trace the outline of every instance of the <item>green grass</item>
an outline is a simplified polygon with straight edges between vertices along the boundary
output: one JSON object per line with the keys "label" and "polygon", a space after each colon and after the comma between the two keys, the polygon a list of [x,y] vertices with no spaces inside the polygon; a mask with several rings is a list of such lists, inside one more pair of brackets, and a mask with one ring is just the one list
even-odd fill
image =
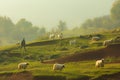
{"label": "green grass", "polygon": [[[115,63],[107,64],[106,64],[104,68],[95,68],[94,63],[95,65],[95,61],[91,61],[75,62],[65,63],[65,67],[67,68],[63,69],[63,71],[53,71],[52,69],[52,65],[54,64],[44,64],[40,63],[40,62],[39,58],[41,57],[45,60],[49,60],[59,58],[61,57],[70,55],[75,53],[84,52],[101,49],[102,48],[104,48],[104,46],[102,46],[102,43],[104,40],[113,38],[119,34],[117,33],[112,33],[114,34],[109,33],[105,33],[101,35],[103,36],[101,40],[95,42],[91,42],[91,38],[87,38],[87,35],[84,36],[85,38],[76,37],[68,38],[60,40],[54,40],[52,44],[46,42],[52,41],[53,40],[36,41],[39,42],[43,42],[47,44],[45,45],[27,46],[27,50],[26,52],[23,50],[19,48],[15,45],[3,47],[0,47],[0,52],[1,50],[0,57],[0,74],[4,74],[17,73],[24,71],[22,70],[18,71],[17,68],[17,64],[20,62],[30,62],[30,64],[26,70],[32,72],[32,75],[35,76],[60,76],[64,77],[64,76],[68,79],[75,79],[85,77],[89,77],[96,78],[102,75],[107,74],[113,74],[119,72],[120,72],[120,67],[119,69],[120,64]],[[109,62],[113,62],[116,61],[116,58],[108,57],[105,59],[109,61]],[[77,42],[77,44],[70,46],[69,41],[75,39]],[[32,42],[28,44],[36,43],[37,42]]]}
{"label": "green grass", "polygon": [[[103,68],[95,68],[94,63],[95,65],[95,61],[87,61],[77,62],[65,63],[65,68],[61,71],[53,71],[52,68],[53,64],[41,64],[41,63],[37,61],[35,62],[36,61],[32,61],[28,63],[30,63],[30,64],[27,69],[27,71],[33,72],[32,73],[32,75],[35,76],[64,76],[68,79],[74,79],[86,76],[94,78],[100,77],[101,75],[108,74],[112,74],[116,73],[120,71],[120,64],[116,63],[117,64],[113,63],[115,64],[105,64],[105,67]],[[19,63],[12,63],[10,64],[5,65],[1,64],[0,67],[0,72],[1,70],[0,74],[17,73],[22,71],[24,70],[19,71],[21,70],[17,70],[17,64]]]}

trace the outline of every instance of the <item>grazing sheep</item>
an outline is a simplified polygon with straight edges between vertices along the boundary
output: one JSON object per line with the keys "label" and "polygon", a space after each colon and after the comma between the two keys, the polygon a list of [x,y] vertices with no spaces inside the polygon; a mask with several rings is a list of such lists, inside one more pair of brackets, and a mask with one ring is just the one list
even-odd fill
{"label": "grazing sheep", "polygon": [[97,37],[92,37],[92,41],[96,41],[100,40],[100,37],[95,36]]}
{"label": "grazing sheep", "polygon": [[116,42],[120,42],[120,36],[116,36],[114,39],[115,44]]}
{"label": "grazing sheep", "polygon": [[57,39],[62,39],[63,38],[63,34],[61,33],[60,34],[59,33],[57,37],[59,38]]}
{"label": "grazing sheep", "polygon": [[104,67],[104,59],[100,59],[102,60],[97,60],[95,66],[96,67]]}
{"label": "grazing sheep", "polygon": [[113,39],[109,40],[105,40],[103,43],[103,46],[107,46],[111,44],[113,41]]}
{"label": "grazing sheep", "polygon": [[76,44],[76,40],[72,40],[70,41],[69,42],[70,45],[75,45]]}
{"label": "grazing sheep", "polygon": [[19,41],[16,43],[16,47],[19,48],[21,47],[21,45]]}
{"label": "grazing sheep", "polygon": [[53,70],[60,70],[60,71],[64,68],[65,68],[64,64],[59,64],[57,63],[53,65]]}
{"label": "grazing sheep", "polygon": [[19,63],[18,65],[18,69],[26,69],[29,64],[30,63],[24,62],[23,63]]}
{"label": "grazing sheep", "polygon": [[49,39],[55,39],[55,34],[50,34],[49,37]]}
{"label": "grazing sheep", "polygon": [[20,42],[18,40],[16,44],[18,46],[20,46]]}

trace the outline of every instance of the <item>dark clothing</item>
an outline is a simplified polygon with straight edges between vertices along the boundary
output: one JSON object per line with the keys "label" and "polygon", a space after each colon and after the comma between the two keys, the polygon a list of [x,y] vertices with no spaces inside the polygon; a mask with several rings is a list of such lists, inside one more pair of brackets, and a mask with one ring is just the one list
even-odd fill
{"label": "dark clothing", "polygon": [[24,38],[21,42],[21,49],[23,46],[24,50],[26,50],[25,46],[26,48],[26,43]]}
{"label": "dark clothing", "polygon": [[21,43],[21,47],[24,47],[26,44],[24,38]]}

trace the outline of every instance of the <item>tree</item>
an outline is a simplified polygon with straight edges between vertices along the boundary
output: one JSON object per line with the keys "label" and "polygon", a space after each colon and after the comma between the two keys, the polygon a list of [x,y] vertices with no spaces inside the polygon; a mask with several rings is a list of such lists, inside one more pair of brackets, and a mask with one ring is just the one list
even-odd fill
{"label": "tree", "polygon": [[58,30],[61,31],[67,30],[67,27],[66,22],[60,20],[58,26]]}
{"label": "tree", "polygon": [[24,37],[28,39],[28,40],[32,40],[36,38],[39,34],[39,28],[37,26],[33,26],[32,23],[23,18],[24,19],[21,19],[17,22],[16,27],[16,31],[13,33],[17,33],[15,34],[15,38],[17,38],[19,36],[20,39]]}
{"label": "tree", "polygon": [[0,38],[2,36],[7,38],[7,37],[11,36],[12,31],[14,28],[14,24],[9,17],[3,16],[5,17],[0,16]]}
{"label": "tree", "polygon": [[111,9],[111,16],[113,20],[115,20],[120,21],[120,0],[115,0],[114,4],[113,2],[113,7]]}
{"label": "tree", "polygon": [[45,27],[41,27],[39,30],[39,35],[44,35],[46,32],[46,28]]}
{"label": "tree", "polygon": [[32,28],[32,23],[23,18],[24,19],[21,19],[17,22],[16,27],[20,29],[18,30],[20,30],[24,32],[25,31],[29,29],[27,28]]}
{"label": "tree", "polygon": [[0,45],[3,44],[1,45],[14,43],[18,41],[24,37],[28,40],[27,41],[33,40],[34,39],[41,35],[44,35],[46,33],[46,29],[44,27],[40,28],[37,26],[33,26],[32,23],[23,18],[24,19],[20,19],[15,25],[10,18],[5,16],[1,17],[3,16],[0,16]]}
{"label": "tree", "polygon": [[84,23],[83,22],[81,26],[85,29],[92,27],[93,27],[93,23],[92,25],[93,21],[91,19],[87,19]]}

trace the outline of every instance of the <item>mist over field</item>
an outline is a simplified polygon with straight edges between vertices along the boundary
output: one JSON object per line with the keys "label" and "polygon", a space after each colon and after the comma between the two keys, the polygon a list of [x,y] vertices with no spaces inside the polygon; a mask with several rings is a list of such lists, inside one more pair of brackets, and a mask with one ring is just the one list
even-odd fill
{"label": "mist over field", "polygon": [[120,20],[120,0],[33,0],[0,0],[0,80],[119,80],[120,78]]}
{"label": "mist over field", "polygon": [[[97,32],[105,30],[112,29],[118,27],[118,23],[112,21],[111,16],[111,11],[110,11],[113,5],[114,0],[91,0],[93,1],[87,0],[56,0],[58,1],[50,0],[52,1],[44,0],[38,0],[34,1],[24,0],[18,1],[20,0],[14,0],[10,1],[6,0],[1,0],[0,3],[0,45],[13,44],[13,43],[16,44],[16,43],[21,41],[24,37],[27,41],[31,41],[34,40],[38,38],[44,39],[48,39],[49,37],[49,33],[53,33],[57,34],[62,33],[64,34],[64,37],[68,37],[77,36],[84,34],[89,34],[97,31]],[[75,33],[72,32],[74,31]]]}
{"label": "mist over field", "polygon": [[32,1],[34,0],[0,0],[0,15],[3,16],[7,16],[11,18],[14,23],[15,23],[21,19],[22,18],[24,18],[31,22],[35,25],[40,26],[38,27],[44,26],[47,30],[51,30],[50,29],[57,26],[60,19],[66,22],[69,28],[74,28],[72,27],[81,26],[79,25],[85,21],[85,20],[89,18],[100,17],[104,15],[108,15],[110,14],[110,10],[112,6],[112,4],[114,0],[55,0],[38,0]]}

